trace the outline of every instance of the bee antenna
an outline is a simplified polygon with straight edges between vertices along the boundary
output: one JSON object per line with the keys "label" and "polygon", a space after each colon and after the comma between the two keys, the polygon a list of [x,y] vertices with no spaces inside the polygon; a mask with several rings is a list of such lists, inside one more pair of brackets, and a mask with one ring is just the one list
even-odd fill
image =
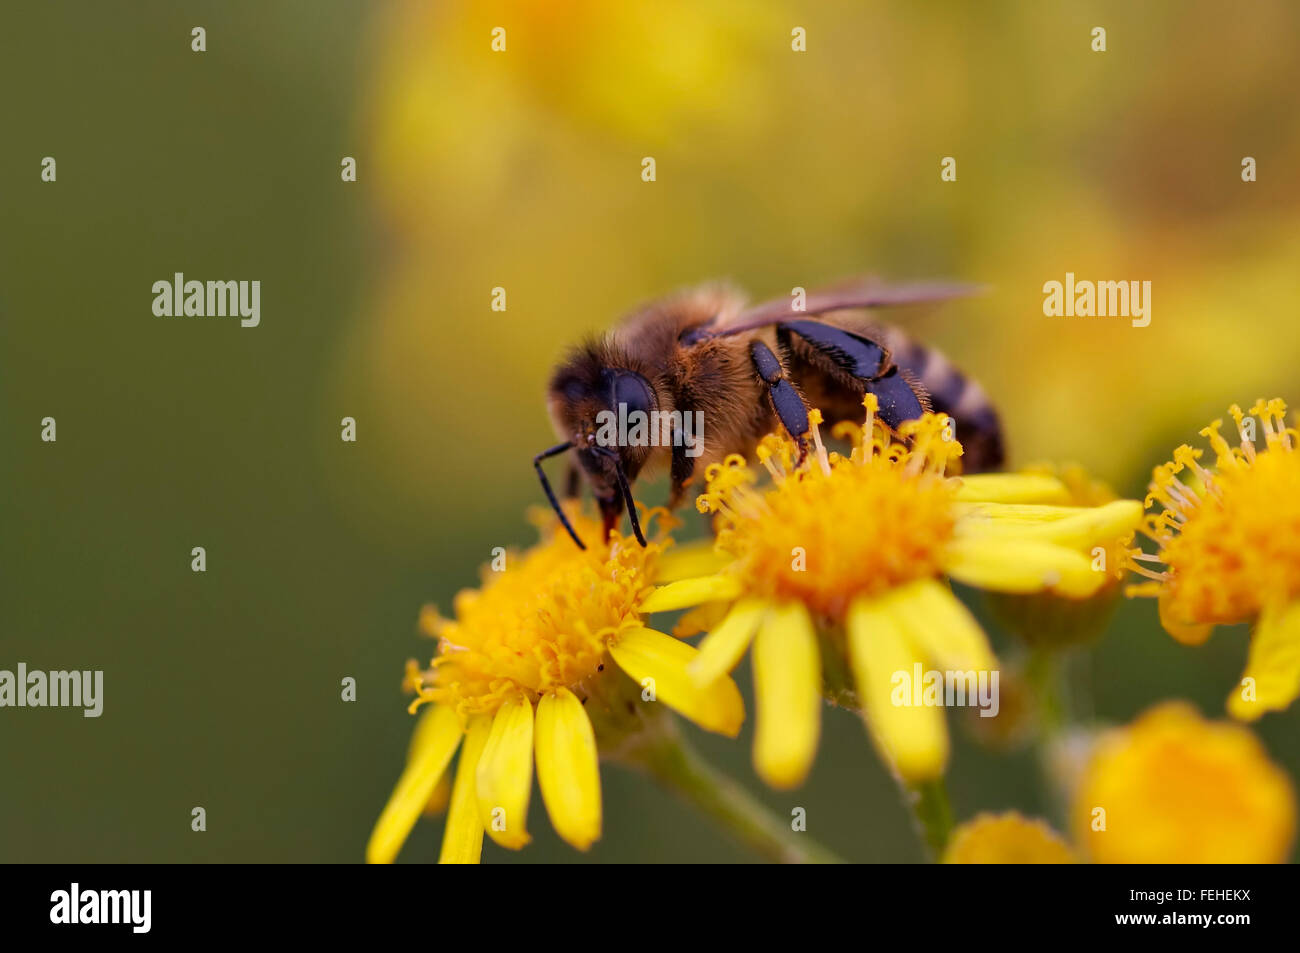
{"label": "bee antenna", "polygon": [[586,550],[585,545],[576,533],[560,504],[542,468],[542,461],[570,450],[573,446],[572,442],[564,442],[540,453],[534,457],[533,464],[540,480],[543,489],[552,507],[563,526],[580,550]]}
{"label": "bee antenna", "polygon": [[634,533],[641,547],[647,547],[647,542],[641,528],[628,482],[620,459],[616,455],[614,458],[616,475],[620,491],[626,506]]}

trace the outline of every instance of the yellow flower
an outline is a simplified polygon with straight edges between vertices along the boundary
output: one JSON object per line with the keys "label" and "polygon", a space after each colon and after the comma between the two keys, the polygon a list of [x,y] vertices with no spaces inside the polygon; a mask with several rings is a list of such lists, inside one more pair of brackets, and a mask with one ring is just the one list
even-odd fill
{"label": "yellow flower", "polygon": [[[821,693],[863,710],[873,738],[906,781],[935,779],[944,769],[949,745],[942,712],[932,705],[910,704],[903,684],[919,666],[973,674],[992,671],[997,663],[979,625],[952,593],[944,577],[989,590],[1019,593],[1047,591],[1074,598],[1089,597],[1105,583],[1108,574],[1095,570],[1091,547],[1131,535],[1142,515],[1137,501],[1117,501],[1098,507],[1065,506],[1070,491],[1058,478],[1041,475],[946,476],[947,467],[963,452],[945,417],[929,414],[894,434],[875,422],[876,397],[867,395],[865,426],[840,424],[835,431],[855,445],[850,457],[825,452],[817,426],[821,415],[811,413],[813,449],[798,466],[793,442],[769,435],[757,454],[773,479],[766,489],[738,455],[710,468],[698,508],[716,514],[717,551],[729,560],[722,570],[662,586],[641,608],[647,612],[701,606],[677,633],[710,629],[689,672],[703,686],[736,666],[752,642],[757,704],[754,759],[757,772],[773,787],[794,787],[805,779],[819,742]],[[664,569],[676,570],[671,553]]]}
{"label": "yellow flower", "polygon": [[[1150,581],[1129,587],[1129,594],[1157,597],[1161,622],[1172,637],[1187,644],[1203,644],[1215,625],[1248,622],[1255,624],[1241,688],[1228,697],[1228,712],[1239,719],[1254,720],[1266,711],[1286,709],[1300,692],[1300,455],[1296,446],[1297,432],[1284,426],[1285,404],[1277,399],[1257,402],[1246,416],[1236,404],[1229,409],[1240,437],[1240,446],[1232,447],[1220,433],[1221,419],[1200,431],[1217,457],[1213,469],[1201,465],[1202,450],[1183,445],[1175,449],[1172,461],[1155,468],[1146,503],[1151,510],[1142,529],[1159,547],[1155,555],[1133,550],[1131,569]],[[1254,417],[1259,419],[1265,446],[1257,447]],[[1143,563],[1163,563],[1163,570],[1149,568]]]}
{"label": "yellow flower", "polygon": [[1027,819],[1016,812],[1008,812],[1000,815],[983,813],[955,829],[942,858],[942,862],[952,864],[1068,864],[1077,862],[1077,858],[1062,838],[1043,821]]}
{"label": "yellow flower", "polygon": [[[736,685],[724,675],[703,685],[686,675],[697,650],[644,624],[642,602],[651,589],[652,574],[670,540],[652,540],[646,548],[613,532],[606,546],[582,551],[552,525],[539,544],[521,555],[510,554],[503,572],[485,571],[483,586],[457,594],[454,619],[444,619],[428,608],[422,615],[422,627],[438,638],[438,653],[428,671],[408,670],[408,683],[420,694],[412,708],[430,702],[417,724],[407,765],[366,847],[368,862],[392,862],[459,748],[460,756],[451,791],[441,856],[442,862],[478,862],[485,832],[504,847],[519,849],[531,840],[526,828],[534,759],[541,793],[555,830],[572,845],[585,851],[600,836],[602,819],[597,739],[615,743],[638,731],[646,714],[643,692],[710,730],[735,737],[745,714]],[[574,511],[575,528],[587,538],[599,538],[600,524]]]}
{"label": "yellow flower", "polygon": [[1071,813],[1076,840],[1099,863],[1273,863],[1285,860],[1295,831],[1296,812],[1293,788],[1287,776],[1269,760],[1264,749],[1247,728],[1228,722],[1206,722],[1186,703],[1169,702],[1149,710],[1128,727],[1111,733],[1099,742],[1084,773]]}
{"label": "yellow flower", "polygon": [[[1104,632],[1120,601],[1123,581],[1128,571],[1129,537],[1116,537],[1100,542],[1100,547],[1092,552],[1096,568],[1106,574],[1104,584],[1088,599],[1063,597],[1047,591],[1029,594],[986,593],[986,601],[997,620],[1008,630],[1029,646],[1041,649],[1059,649],[1095,640]],[[1103,506],[1117,500],[1117,494],[1105,483],[1094,478],[1077,464],[1062,466],[1038,464],[1021,472],[1058,477],[1067,489],[1069,506]],[[1004,672],[1002,688],[1005,695],[1007,684]]]}

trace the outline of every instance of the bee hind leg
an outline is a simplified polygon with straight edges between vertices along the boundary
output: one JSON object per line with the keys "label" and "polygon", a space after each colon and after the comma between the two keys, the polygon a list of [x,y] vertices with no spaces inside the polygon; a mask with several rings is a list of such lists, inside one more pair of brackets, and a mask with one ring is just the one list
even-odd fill
{"label": "bee hind leg", "polygon": [[806,454],[808,433],[810,428],[808,410],[803,398],[787,376],[784,366],[770,348],[763,341],[755,340],[750,343],[750,356],[756,371],[766,385],[773,410],[785,429],[798,445],[800,463]]}
{"label": "bee hind leg", "polygon": [[806,366],[820,373],[829,387],[859,400],[868,391],[877,397],[879,418],[894,430],[904,421],[918,418],[930,408],[927,392],[915,376],[894,363],[889,351],[881,344],[865,335],[811,320],[795,320],[779,323],[777,330],[779,344],[797,367]]}
{"label": "bee hind leg", "polygon": [[928,399],[923,397],[924,391],[911,375],[894,366],[878,379],[865,382],[866,390],[877,397],[879,417],[894,431],[905,421],[919,418],[930,409]]}

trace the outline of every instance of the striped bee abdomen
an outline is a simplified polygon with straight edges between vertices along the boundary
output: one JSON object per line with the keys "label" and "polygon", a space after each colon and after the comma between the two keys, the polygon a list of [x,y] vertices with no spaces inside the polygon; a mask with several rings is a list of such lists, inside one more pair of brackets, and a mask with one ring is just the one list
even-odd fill
{"label": "striped bee abdomen", "polygon": [[956,437],[963,445],[962,470],[968,473],[1000,469],[1006,457],[1000,419],[987,394],[977,381],[964,374],[939,351],[916,343],[897,331],[889,334],[887,344],[894,362],[914,376],[928,394],[934,412],[949,414],[956,423]]}

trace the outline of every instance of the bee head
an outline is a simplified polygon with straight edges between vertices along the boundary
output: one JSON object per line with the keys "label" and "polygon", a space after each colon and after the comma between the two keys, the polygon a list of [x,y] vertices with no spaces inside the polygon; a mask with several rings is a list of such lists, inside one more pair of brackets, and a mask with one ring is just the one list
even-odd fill
{"label": "bee head", "polygon": [[646,544],[632,500],[630,488],[652,451],[647,441],[629,441],[629,431],[638,419],[648,420],[659,404],[655,390],[648,377],[614,352],[608,344],[593,344],[576,351],[553,375],[548,392],[548,408],[558,436],[567,442],[560,447],[574,450],[578,463],[597,500],[604,519],[606,533],[618,523],[624,508],[628,510],[637,539]]}

